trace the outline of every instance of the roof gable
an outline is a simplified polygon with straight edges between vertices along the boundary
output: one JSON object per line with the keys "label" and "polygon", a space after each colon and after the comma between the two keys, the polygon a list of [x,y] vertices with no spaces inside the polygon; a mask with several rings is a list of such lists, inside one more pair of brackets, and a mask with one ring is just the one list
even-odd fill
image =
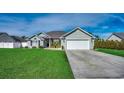
{"label": "roof gable", "polygon": [[113,35],[118,36],[116,37],[120,37],[119,38],[124,40],[124,32],[119,32],[121,33],[113,33]]}
{"label": "roof gable", "polygon": [[2,34],[0,36],[0,42],[15,42],[15,40],[10,36],[6,33]]}
{"label": "roof gable", "polygon": [[17,42],[26,42],[26,40],[18,36],[10,36]]}
{"label": "roof gable", "polygon": [[4,34],[8,34],[7,33],[3,32],[0,32],[0,35]]}
{"label": "roof gable", "polygon": [[43,37],[41,38],[45,38],[49,36],[45,33],[41,32],[42,33],[39,33],[30,37],[29,39],[31,39],[35,37],[39,38]]}
{"label": "roof gable", "polygon": [[67,33],[62,36],[63,37],[65,37],[75,32],[76,31],[80,31],[93,38],[95,38],[93,35],[87,32],[79,27],[76,28],[72,30],[72,31]]}

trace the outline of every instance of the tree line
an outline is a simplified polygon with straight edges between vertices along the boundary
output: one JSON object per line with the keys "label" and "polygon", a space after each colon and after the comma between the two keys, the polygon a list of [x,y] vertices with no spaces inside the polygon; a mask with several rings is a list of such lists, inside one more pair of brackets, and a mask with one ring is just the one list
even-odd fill
{"label": "tree line", "polygon": [[124,50],[124,40],[120,41],[115,40],[117,41],[110,40],[96,39],[94,43],[94,47],[95,49],[98,48],[104,48],[113,49]]}

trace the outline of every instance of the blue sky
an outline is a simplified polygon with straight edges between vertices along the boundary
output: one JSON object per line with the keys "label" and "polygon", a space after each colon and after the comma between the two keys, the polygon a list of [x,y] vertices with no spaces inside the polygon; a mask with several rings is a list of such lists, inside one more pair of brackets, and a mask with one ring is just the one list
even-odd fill
{"label": "blue sky", "polygon": [[112,32],[124,32],[124,14],[120,14],[116,13],[117,14],[95,13],[59,13],[39,13],[37,14],[33,13],[25,14],[21,13],[17,14],[13,13],[14,14],[2,14],[1,12],[0,17],[0,32],[7,32],[8,34],[15,35],[24,36],[22,35],[29,36],[30,36],[40,32],[58,31],[70,31],[76,27],[80,27],[85,30],[94,34],[94,35],[98,35],[103,38],[107,38]]}

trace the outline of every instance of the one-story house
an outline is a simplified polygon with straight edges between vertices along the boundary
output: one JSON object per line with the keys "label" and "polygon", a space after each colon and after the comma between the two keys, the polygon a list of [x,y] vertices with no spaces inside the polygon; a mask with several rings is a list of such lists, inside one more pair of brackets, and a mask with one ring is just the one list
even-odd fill
{"label": "one-story house", "polygon": [[6,33],[2,32],[0,34],[0,48],[18,48],[27,46],[26,43],[27,45],[27,41],[26,41],[21,38],[17,36],[11,36]]}
{"label": "one-story house", "polygon": [[59,47],[69,50],[88,49],[86,50],[93,49],[94,45],[94,41],[95,37],[91,34],[78,27],[69,32],[59,31],[53,31],[45,33],[40,33],[33,36],[29,38],[28,45],[30,47],[52,47],[59,48]]}
{"label": "one-story house", "polygon": [[10,36],[14,39],[15,39],[16,42],[20,42],[21,46],[20,44],[20,47],[25,47],[23,48],[28,47],[27,40],[24,39],[24,38],[17,36]]}
{"label": "one-story house", "polygon": [[112,33],[108,38],[107,40],[111,40],[115,41],[115,40],[119,41],[124,40],[124,32],[115,32],[117,33]]}

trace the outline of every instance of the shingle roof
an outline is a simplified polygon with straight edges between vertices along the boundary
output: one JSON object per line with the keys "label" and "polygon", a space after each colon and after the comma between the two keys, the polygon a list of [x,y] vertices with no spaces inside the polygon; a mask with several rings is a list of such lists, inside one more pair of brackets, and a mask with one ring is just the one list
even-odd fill
{"label": "shingle roof", "polygon": [[15,42],[15,40],[10,36],[6,33],[0,33],[0,42]]}
{"label": "shingle roof", "polygon": [[124,32],[120,32],[118,33],[114,33],[112,34],[124,40]]}
{"label": "shingle roof", "polygon": [[50,36],[52,38],[59,38],[67,32],[61,31],[52,31],[50,32],[45,33]]}
{"label": "shingle roof", "polygon": [[26,40],[20,37],[16,36],[11,36],[6,33],[1,32],[0,35],[0,42],[26,42]]}
{"label": "shingle roof", "polygon": [[20,42],[26,42],[26,40],[18,36],[11,36],[15,41]]}
{"label": "shingle roof", "polygon": [[69,32],[63,35],[62,37],[65,37],[74,32],[78,30],[82,31],[83,32],[93,38],[95,38],[95,36],[94,36],[88,32],[79,27],[76,28]]}
{"label": "shingle roof", "polygon": [[4,34],[8,34],[7,33],[3,32],[0,32],[0,35]]}

